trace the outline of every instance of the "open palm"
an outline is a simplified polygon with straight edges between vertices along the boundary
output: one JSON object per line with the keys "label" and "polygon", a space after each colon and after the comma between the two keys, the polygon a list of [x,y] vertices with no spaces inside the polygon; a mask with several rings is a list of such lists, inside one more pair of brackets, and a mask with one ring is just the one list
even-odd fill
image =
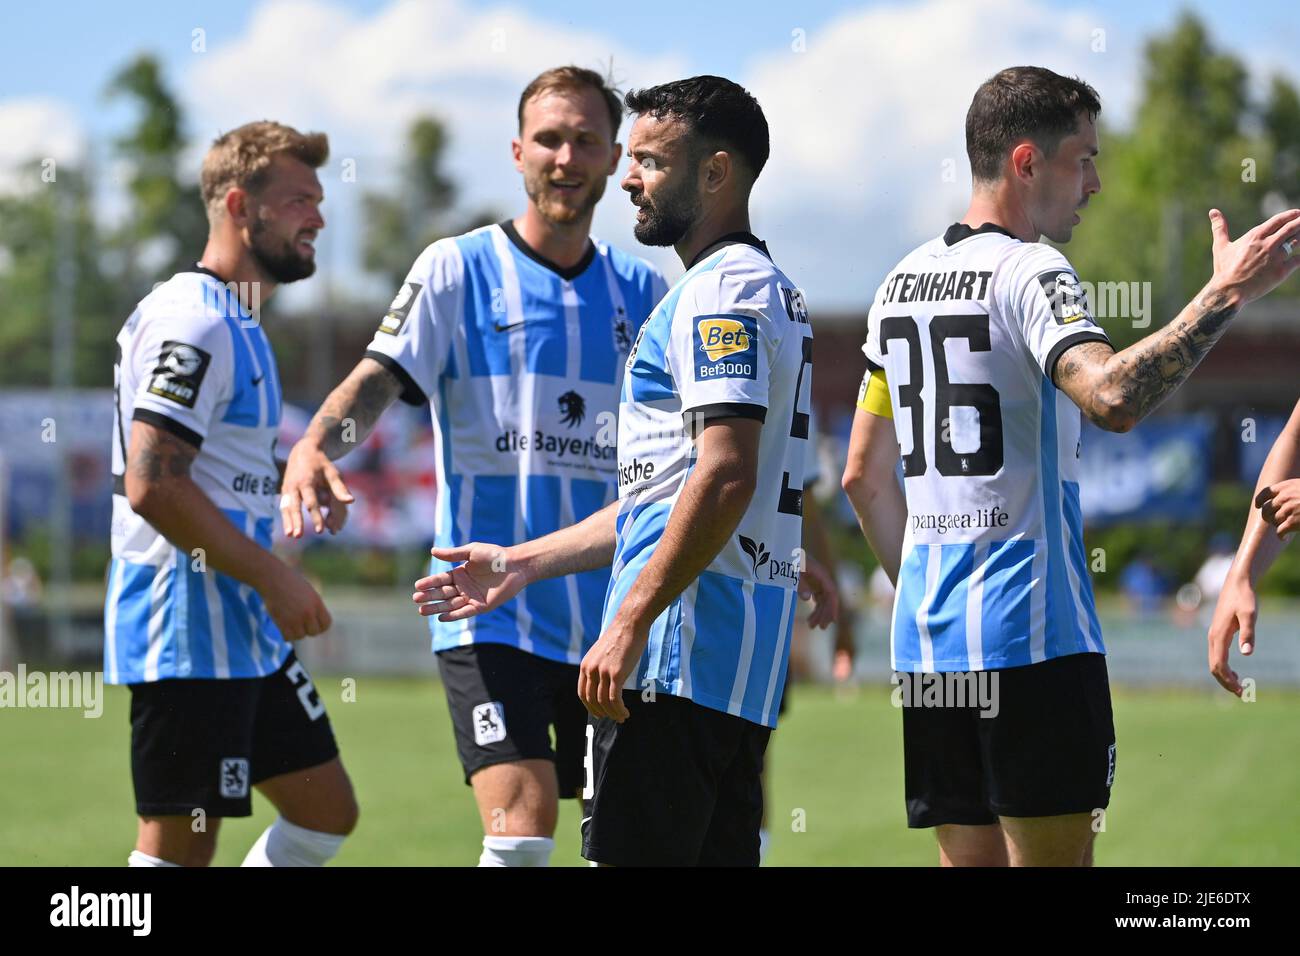
{"label": "open palm", "polygon": [[523,572],[509,566],[504,548],[500,545],[472,543],[467,545],[450,548],[433,548],[430,553],[441,560],[461,563],[448,571],[428,576],[417,581],[412,598],[422,616],[438,615],[440,621],[448,622],[461,620],[495,609],[509,600],[527,584]]}

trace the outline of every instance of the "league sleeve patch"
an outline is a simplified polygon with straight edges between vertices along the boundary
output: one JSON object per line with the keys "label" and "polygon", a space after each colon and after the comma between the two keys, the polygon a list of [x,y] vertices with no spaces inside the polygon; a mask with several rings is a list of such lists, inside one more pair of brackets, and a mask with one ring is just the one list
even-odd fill
{"label": "league sleeve patch", "polygon": [[693,351],[696,382],[725,378],[757,379],[758,361],[758,337],[756,320],[743,314],[699,316],[693,320]]}
{"label": "league sleeve patch", "polygon": [[406,281],[392,302],[377,331],[393,335],[399,334],[405,323],[411,308],[422,288],[422,284]]}
{"label": "league sleeve patch", "polygon": [[194,408],[201,384],[211,361],[211,354],[193,345],[170,340],[163,343],[158,363],[151,375],[148,392],[190,409]]}
{"label": "league sleeve patch", "polygon": [[1040,274],[1037,278],[1047,299],[1051,310],[1058,324],[1069,324],[1084,318],[1091,318],[1085,292],[1077,276],[1071,270],[1051,270]]}

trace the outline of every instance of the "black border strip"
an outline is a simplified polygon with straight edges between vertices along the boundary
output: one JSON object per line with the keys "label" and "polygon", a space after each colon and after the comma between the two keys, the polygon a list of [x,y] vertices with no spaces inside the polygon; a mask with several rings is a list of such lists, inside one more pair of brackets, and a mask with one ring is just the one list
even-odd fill
{"label": "black border strip", "polygon": [[1104,342],[1109,345],[1109,339],[1103,332],[1093,329],[1079,331],[1060,340],[1052,347],[1044,363],[1044,370],[1049,380],[1055,384],[1054,377],[1055,366],[1065,351],[1076,345],[1092,341]]}
{"label": "black border strip", "polygon": [[203,436],[177,421],[155,410],[143,408],[135,408],[132,417],[133,421],[140,421],[162,429],[194,446],[196,450],[201,448],[204,440]]}
{"label": "black border strip", "polygon": [[711,421],[723,418],[743,418],[765,422],[767,408],[758,404],[735,402],[725,402],[705,405],[683,410],[683,422],[692,437],[698,435],[699,427]]}
{"label": "black border strip", "polygon": [[401,400],[410,405],[417,406],[425,405],[429,402],[429,398],[408,371],[394,358],[384,353],[371,349],[367,349],[363,356],[378,362],[395,376],[403,386],[403,391],[400,396]]}

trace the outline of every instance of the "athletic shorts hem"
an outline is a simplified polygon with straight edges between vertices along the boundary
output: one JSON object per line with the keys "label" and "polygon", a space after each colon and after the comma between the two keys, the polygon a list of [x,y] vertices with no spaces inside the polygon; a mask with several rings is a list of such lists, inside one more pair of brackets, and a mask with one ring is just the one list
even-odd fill
{"label": "athletic shorts hem", "polygon": [[999,822],[997,816],[992,812],[982,813],[978,811],[958,812],[929,811],[925,813],[913,815],[909,811],[907,823],[908,829],[927,829],[945,825],[978,826],[995,825]]}
{"label": "athletic shorts hem", "polygon": [[286,760],[287,766],[279,767],[273,772],[262,775],[254,774],[250,775],[250,786],[254,787],[276,777],[299,772],[327,764],[338,758],[341,754],[336,741],[331,735],[329,751],[322,750],[323,756],[315,757],[308,755],[302,755],[300,760]]}
{"label": "athletic shorts hem", "polygon": [[234,808],[221,812],[210,811],[205,807],[191,803],[180,803],[172,804],[156,803],[136,804],[136,816],[145,817],[177,816],[192,817],[194,809],[203,809],[205,817],[221,819],[230,818],[242,818],[252,816],[251,800],[248,808]]}
{"label": "athletic shorts hem", "polygon": [[997,805],[990,807],[997,816],[1035,818],[1081,814],[1089,814],[1098,809],[1107,809],[1109,802],[1109,795],[1098,801],[1084,801],[1089,805],[1083,806],[1075,802],[1056,808],[1044,809],[1040,807],[1036,807],[1031,810],[1011,808],[1005,805]]}
{"label": "athletic shorts hem", "polygon": [[[522,762],[526,760],[546,760],[553,764],[557,764],[557,756],[553,753],[540,753],[533,755],[522,754],[490,756],[477,763],[472,769],[466,770],[464,780],[467,785],[472,785],[471,777],[479,772],[490,767]],[[564,799],[565,795],[561,793],[559,798]]]}

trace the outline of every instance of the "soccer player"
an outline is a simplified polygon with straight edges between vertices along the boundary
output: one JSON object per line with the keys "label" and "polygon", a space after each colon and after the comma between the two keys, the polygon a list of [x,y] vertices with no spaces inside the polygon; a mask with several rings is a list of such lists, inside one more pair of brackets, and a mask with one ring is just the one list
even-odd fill
{"label": "soccer player", "polygon": [[[1241,697],[1244,690],[1240,676],[1229,666],[1228,657],[1233,636],[1239,634],[1240,653],[1249,656],[1254,651],[1257,614],[1256,585],[1284,548],[1289,538],[1300,526],[1300,403],[1296,404],[1287,423],[1275,442],[1260,473],[1242,539],[1219,594],[1208,635],[1209,668],[1223,688]],[[1293,249],[1287,249],[1288,255],[1300,261]]]}
{"label": "soccer player", "polygon": [[251,815],[250,786],[270,800],[280,814],[249,851],[244,865],[322,865],[333,857],[357,820],[356,803],[322,703],[289,642],[328,630],[331,616],[310,584],[270,551],[279,469],[273,452],[282,403],[276,360],[260,322],[260,308],[279,285],[307,278],[315,271],[313,243],[324,224],[319,208],[324,196],[315,171],[327,160],[328,143],[324,133],[302,134],[278,123],[257,121],[224,134],[208,149],[200,180],[211,232],[201,258],[193,268],[177,274],[140,302],[117,338],[112,557],[105,611],[105,679],[131,687],[132,769],[140,825],[132,866],[207,865],[214,853],[221,818]]}
{"label": "soccer player", "polygon": [[[317,532],[341,528],[351,496],[331,462],[364,438],[385,408],[396,399],[429,406],[438,443],[436,544],[447,545],[472,538],[507,546],[584,519],[610,502],[616,492],[614,443],[619,384],[633,339],[666,285],[654,267],[589,236],[593,212],[620,160],[621,103],[597,72],[563,66],[540,74],[521,93],[513,155],[529,200],[521,216],[431,245],[417,259],[361,362],[324,403],[290,457],[285,480],[284,520],[290,536],[302,534],[304,502]],[[473,789],[485,831],[480,866],[541,866],[550,860],[560,796],[578,798],[583,784],[586,713],[573,694],[580,659],[597,635],[608,573],[594,572],[533,589],[527,596],[475,621],[430,622],[465,780]],[[435,559],[433,571],[450,566]]]}
{"label": "soccer player", "polygon": [[[926,696],[913,692],[903,717],[908,826],[937,828],[941,863],[958,865],[1077,865],[1090,863],[1095,826],[1108,803],[1116,752],[1104,651],[1085,560],[1078,486],[1081,413],[1105,430],[1128,431],[1183,382],[1247,303],[1269,292],[1292,271],[1281,244],[1300,230],[1300,209],[1281,213],[1232,242],[1222,213],[1211,211],[1214,275],[1192,302],[1164,328],[1117,354],[1091,316],[1077,277],[1065,257],[1038,237],[1067,243],[1088,199],[1101,189],[1096,166],[1098,97],[1089,85],[1040,68],[1020,67],[1001,71],[978,88],[967,115],[966,136],[974,183],[972,201],[962,220],[906,256],[881,284],[870,312],[866,345],[868,367],[843,481],[871,546],[897,586],[891,644],[895,671],[960,676],[944,687],[978,689],[982,706],[925,706]],[[901,453],[904,491],[894,477]]]}
{"label": "soccer player", "polygon": [[626,106],[639,115],[629,135],[630,167],[621,184],[638,208],[635,236],[645,245],[673,245],[687,270],[647,320],[633,348],[623,385],[618,426],[619,500],[578,525],[506,549],[482,542],[434,552],[465,564],[415,583],[420,611],[449,621],[466,620],[563,577],[613,564],[600,635],[583,659],[576,692],[590,713],[583,855],[605,865],[758,865],[762,800],[759,770],[781,698],[799,576],[803,468],[809,409],[811,331],[802,295],[750,230],[749,194],[769,155],[768,124],[757,101],[739,85],[717,76],[698,76],[627,94]]}

